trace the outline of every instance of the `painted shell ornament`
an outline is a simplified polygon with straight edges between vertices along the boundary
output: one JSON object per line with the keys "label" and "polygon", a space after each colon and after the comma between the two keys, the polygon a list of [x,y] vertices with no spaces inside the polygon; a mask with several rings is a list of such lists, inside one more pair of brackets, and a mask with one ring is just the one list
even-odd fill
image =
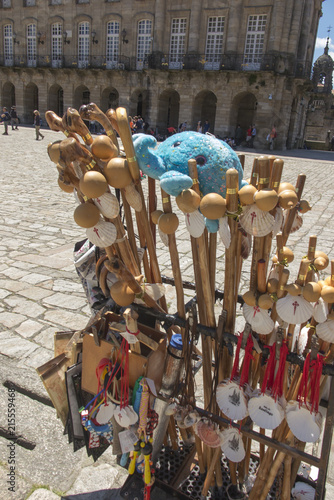
{"label": "painted shell ornament", "polygon": [[220,237],[223,243],[226,248],[229,248],[231,241],[231,235],[230,228],[228,222],[228,217],[224,217],[219,219],[219,229],[218,229]]}
{"label": "painted shell ornament", "polygon": [[216,392],[216,397],[217,403],[220,409],[229,419],[234,420],[241,420],[246,417],[248,413],[247,406],[247,399],[242,388],[236,383],[228,380],[229,381],[225,381],[218,385]]}
{"label": "painted shell ornament", "polygon": [[116,241],[117,233],[116,229],[114,224],[102,220],[93,227],[86,230],[87,237],[95,246],[104,248],[110,246]]}
{"label": "painted shell ornament", "polygon": [[316,326],[316,332],[318,336],[318,337],[327,342],[332,343],[334,342],[334,320],[326,320],[326,321]]}
{"label": "painted shell ornament", "polygon": [[259,334],[263,335],[267,335],[271,333],[275,326],[274,322],[271,318],[268,310],[262,309],[258,306],[250,306],[245,303],[243,306],[243,314],[247,322],[251,325],[252,329]]}
{"label": "painted shell ornament", "polygon": [[273,229],[275,225],[275,220],[273,216],[268,212],[264,211],[260,209],[255,205],[249,205],[243,208],[243,213],[240,215],[239,222],[242,228],[250,235],[259,237],[264,236],[270,233]]}
{"label": "painted shell ornament", "polygon": [[205,220],[202,214],[197,210],[193,211],[195,212],[185,214],[185,219],[186,227],[189,233],[192,237],[196,238],[200,237],[203,233],[205,228]]}
{"label": "painted shell ornament", "polygon": [[315,488],[313,487],[309,484],[305,482],[299,481],[297,481],[291,491],[292,499],[297,500],[314,500],[315,496]]}
{"label": "painted shell ornament", "polygon": [[261,428],[268,429],[275,429],[282,421],[284,417],[284,409],[279,400],[276,400],[268,394],[259,393],[253,397],[249,400],[248,405],[249,414],[254,423]]}
{"label": "painted shell ornament", "polygon": [[94,199],[93,200],[94,203],[103,215],[108,218],[111,219],[116,218],[119,213],[119,209],[120,209],[118,200],[117,200],[116,196],[111,193],[105,193],[99,197]]}
{"label": "painted shell ornament", "polygon": [[288,294],[286,297],[279,299],[276,304],[276,308],[277,312],[281,319],[289,324],[299,324],[303,323],[307,321],[312,317],[313,313],[313,309],[312,305],[301,296],[295,296]]}
{"label": "painted shell ornament", "polygon": [[243,443],[242,436],[237,429],[232,428],[228,428],[222,432],[222,436],[223,442],[221,448],[227,459],[235,463],[239,463],[244,459],[245,455],[245,449]]}

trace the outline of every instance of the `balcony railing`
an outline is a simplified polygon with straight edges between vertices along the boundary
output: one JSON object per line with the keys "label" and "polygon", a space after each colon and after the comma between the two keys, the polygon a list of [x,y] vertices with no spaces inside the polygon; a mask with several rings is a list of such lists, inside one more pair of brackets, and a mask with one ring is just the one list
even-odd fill
{"label": "balcony railing", "polygon": [[0,53],[0,66],[17,67],[57,68],[102,69],[140,71],[144,69],[171,70],[221,71],[271,71],[282,74],[291,75],[302,78],[310,78],[312,63],[299,62],[289,55],[276,55],[248,56],[241,54],[226,54],[208,57],[202,54],[183,54],[179,55],[154,52],[139,60],[135,57],[117,56],[113,60],[101,55],[91,55],[81,59],[76,55],[64,55],[53,58],[49,55],[37,55],[35,59],[28,60],[26,55],[15,54],[11,58]]}

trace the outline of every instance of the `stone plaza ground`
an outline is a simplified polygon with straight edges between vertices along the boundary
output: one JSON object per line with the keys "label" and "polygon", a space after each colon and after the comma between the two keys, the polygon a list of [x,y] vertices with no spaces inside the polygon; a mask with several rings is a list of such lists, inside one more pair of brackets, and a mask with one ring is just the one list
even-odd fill
{"label": "stone plaza ground", "polygon": [[[63,432],[63,427],[54,410],[48,403],[48,397],[35,369],[53,357],[53,334],[58,331],[84,328],[90,317],[90,309],[73,264],[73,249],[75,242],[85,239],[85,231],[74,223],[73,214],[76,203],[72,195],[66,194],[58,188],[56,167],[49,159],[46,151],[48,143],[62,138],[61,134],[48,130],[42,131],[46,139],[36,142],[34,128],[23,128],[13,132],[10,127],[8,136],[0,136],[1,159],[0,264],[0,398],[2,411],[0,418],[0,451],[1,455],[0,496],[2,500],[52,500],[61,497],[71,500],[119,499],[119,490],[128,475],[117,463],[109,448],[95,464],[82,449],[75,453]],[[282,180],[295,184],[298,174],[303,173],[307,175],[303,198],[308,200],[313,209],[304,216],[304,223],[300,230],[289,237],[288,244],[295,253],[295,260],[289,267],[291,275],[295,280],[300,260],[306,254],[310,235],[318,236],[317,248],[334,258],[333,218],[334,214],[334,191],[333,184],[334,152],[295,151],[273,152],[285,161]],[[14,382],[17,386],[29,391],[30,395],[15,390],[15,433],[23,438],[23,445],[15,444],[15,491],[8,491],[10,441],[3,437],[8,425],[9,392],[5,382]],[[177,237],[183,281],[193,281],[193,269],[190,240],[181,215]],[[158,238],[157,251],[162,274],[171,276],[171,268],[167,249]],[[224,289],[224,247],[220,242],[217,253],[217,288]],[[269,152],[246,150],[245,178],[249,177],[254,156]],[[334,493],[334,465],[329,466],[326,498],[332,498]],[[246,260],[242,273],[241,290],[246,291],[249,278],[249,264]],[[175,301],[173,289],[170,285],[167,289],[167,300],[171,312],[175,312]],[[34,449],[29,449],[29,443],[36,443]]]}

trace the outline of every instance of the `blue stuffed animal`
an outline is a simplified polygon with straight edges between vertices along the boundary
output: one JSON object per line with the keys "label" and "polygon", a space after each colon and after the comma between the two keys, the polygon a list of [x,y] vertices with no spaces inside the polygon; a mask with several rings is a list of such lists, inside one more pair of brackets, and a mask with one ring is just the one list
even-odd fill
{"label": "blue stuffed animal", "polygon": [[183,132],[171,136],[157,146],[157,142],[154,137],[143,134],[133,135],[134,146],[138,163],[144,174],[160,181],[160,186],[164,191],[173,196],[178,196],[183,189],[189,189],[192,185],[192,180],[188,174],[188,159],[195,159],[197,163],[199,186],[202,196],[214,192],[226,197],[226,170],[233,168],[239,172],[239,189],[246,183],[242,181],[243,171],[238,156],[226,143],[212,136],[195,132]]}

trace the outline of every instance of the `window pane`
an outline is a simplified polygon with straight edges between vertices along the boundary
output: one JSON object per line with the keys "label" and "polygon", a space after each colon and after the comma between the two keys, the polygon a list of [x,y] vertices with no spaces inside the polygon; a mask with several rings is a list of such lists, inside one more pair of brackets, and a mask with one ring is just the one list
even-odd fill
{"label": "window pane", "polygon": [[27,26],[27,62],[28,66],[36,66],[37,53],[36,38],[36,26],[35,24],[31,24]]}
{"label": "window pane", "polygon": [[147,61],[147,55],[151,53],[152,37],[152,20],[141,20],[138,24],[137,52],[137,69],[142,69],[146,65]]}
{"label": "window pane", "polygon": [[88,22],[83,22],[79,24],[78,47],[78,64],[80,68],[87,67],[89,62],[90,40],[89,41],[90,26]]}
{"label": "window pane", "polygon": [[63,42],[62,37],[62,23],[56,23],[51,26],[51,48],[52,52],[51,56],[52,62],[52,67],[61,67],[62,63]]}
{"label": "window pane", "polygon": [[261,66],[264,44],[265,29],[266,25],[267,15],[253,15],[248,17],[248,23],[245,46],[244,57],[244,69],[255,70],[259,70]]}
{"label": "window pane", "polygon": [[180,18],[178,19],[173,19],[171,29],[170,52],[170,56],[169,67],[172,69],[181,69],[183,66],[183,57],[185,49],[185,39],[187,24],[187,20],[184,18]]}
{"label": "window pane", "polygon": [[13,29],[11,24],[9,25],[5,25],[4,28],[4,53],[5,65],[12,65],[13,63]]}
{"label": "window pane", "polygon": [[109,69],[116,68],[118,67],[119,49],[119,22],[112,21],[107,24],[107,34],[106,57],[106,67]]}
{"label": "window pane", "polygon": [[224,21],[224,17],[211,17],[208,19],[207,38],[206,42],[205,61],[205,69],[219,69],[223,46]]}

